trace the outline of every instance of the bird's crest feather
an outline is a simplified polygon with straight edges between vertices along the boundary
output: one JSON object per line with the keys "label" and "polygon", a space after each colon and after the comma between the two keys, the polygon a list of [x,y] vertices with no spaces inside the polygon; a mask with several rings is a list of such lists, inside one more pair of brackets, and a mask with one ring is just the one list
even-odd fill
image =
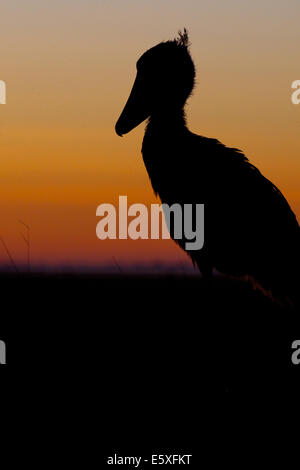
{"label": "bird's crest feather", "polygon": [[182,46],[188,48],[190,45],[189,41],[188,32],[186,28],[185,27],[182,33],[181,29],[178,33],[178,37],[175,40],[175,41],[178,46]]}

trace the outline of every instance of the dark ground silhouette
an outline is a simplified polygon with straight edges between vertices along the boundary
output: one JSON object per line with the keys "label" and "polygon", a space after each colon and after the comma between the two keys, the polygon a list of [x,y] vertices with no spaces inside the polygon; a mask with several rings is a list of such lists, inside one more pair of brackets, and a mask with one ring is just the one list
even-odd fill
{"label": "dark ground silhouette", "polygon": [[[116,125],[117,135],[126,134],[144,120],[148,118],[142,149],[143,157],[154,190],[162,202],[168,204],[205,204],[205,242],[202,250],[188,253],[204,275],[209,276],[214,268],[223,273],[240,276],[245,275],[250,276],[266,290],[278,298],[297,303],[299,295],[300,229],[295,216],[281,192],[254,167],[240,150],[227,147],[217,140],[197,135],[187,129],[183,106],[194,88],[195,68],[188,49],[188,39],[186,30],[178,39],[161,43],[145,52],[137,62],[137,75],[130,96]],[[182,248],[187,239],[176,240]]]}
{"label": "dark ground silhouette", "polygon": [[[64,449],[69,438],[70,456],[78,455],[86,439],[83,463],[98,461],[115,452],[125,455],[139,455],[142,448],[147,453],[193,453],[199,463],[205,454],[212,462],[219,457],[223,463],[237,458],[237,451],[247,447],[253,459],[260,445],[268,462],[274,454],[275,439],[268,451],[263,424],[268,407],[271,414],[268,424],[271,430],[273,421],[278,424],[282,404],[293,406],[293,417],[299,398],[299,367],[291,363],[291,343],[300,336],[299,315],[294,311],[286,311],[246,284],[216,277],[209,284],[195,276],[152,276],[42,275],[22,275],[1,275],[1,338],[7,341],[7,364],[4,375],[9,375],[12,383],[11,399],[13,407],[21,417],[25,413],[23,437],[29,436],[28,424],[38,419],[38,430],[54,418],[53,434],[61,436]],[[252,421],[256,431],[246,440],[245,432]],[[259,451],[260,463],[264,458]],[[43,441],[43,433],[37,438]]]}
{"label": "dark ground silhouette", "polygon": [[[209,284],[196,276],[145,276],[51,275],[20,275],[1,276],[3,309],[1,314],[3,333],[6,329],[11,344],[8,349],[8,362],[12,367],[23,368],[25,363],[31,368],[71,368],[79,366],[87,369],[94,368],[104,381],[103,387],[110,387],[109,376],[117,378],[118,390],[122,389],[124,393],[132,388],[135,380],[143,387],[146,383],[162,396],[172,390],[171,396],[184,393],[194,397],[203,392],[234,393],[290,390],[295,383],[297,367],[291,364],[291,344],[299,335],[299,315],[296,311],[283,309],[247,284],[223,278],[214,278]],[[178,374],[183,378],[183,382],[176,383]],[[111,387],[116,382],[112,378]]]}

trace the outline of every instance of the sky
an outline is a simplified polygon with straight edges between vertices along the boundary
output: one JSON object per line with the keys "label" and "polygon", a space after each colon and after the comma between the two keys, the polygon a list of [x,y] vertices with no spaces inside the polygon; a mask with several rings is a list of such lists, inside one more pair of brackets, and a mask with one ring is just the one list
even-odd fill
{"label": "sky", "polygon": [[[300,34],[300,0],[229,0],[225,1],[131,0],[26,0],[2,0],[0,8],[0,79],[5,81],[7,89],[7,103],[0,106],[0,236],[18,266],[26,263],[27,247],[22,235],[27,236],[23,221],[30,227],[31,264],[47,266],[106,266],[117,262],[121,267],[130,264],[179,264],[183,269],[190,264],[186,256],[171,240],[99,240],[96,236],[96,207],[102,203],[117,203],[119,195],[127,195],[129,204],[138,202],[148,205],[156,202],[140,153],[144,123],[121,139],[114,133],[114,125],[126,101],[134,79],[136,59],[147,49],[163,40],[174,39],[179,29],[187,28],[190,36],[191,52],[197,71],[196,88],[187,105],[188,125],[193,132],[218,139],[227,145],[241,148],[252,162],[282,190],[300,221],[300,106],[291,103],[291,83],[300,78],[299,54]],[[9,264],[8,253],[0,242],[0,264]]]}

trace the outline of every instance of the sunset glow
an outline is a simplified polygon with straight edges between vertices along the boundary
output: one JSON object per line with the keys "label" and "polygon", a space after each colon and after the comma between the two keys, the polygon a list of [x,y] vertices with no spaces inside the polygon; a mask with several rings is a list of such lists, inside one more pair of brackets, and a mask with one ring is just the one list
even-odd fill
{"label": "sunset glow", "polygon": [[[99,240],[96,236],[96,207],[102,203],[117,203],[119,195],[127,195],[130,204],[138,202],[148,205],[156,202],[140,153],[144,124],[122,138],[115,135],[114,126],[127,98],[135,76],[135,62],[144,51],[161,41],[171,39],[185,26],[189,30],[192,56],[197,70],[196,88],[186,108],[189,127],[196,133],[217,138],[227,145],[241,148],[266,177],[273,181],[283,193],[300,221],[300,105],[291,103],[292,83],[300,78],[299,57],[300,32],[299,28],[300,0],[281,1],[255,0],[249,3],[232,0],[221,3],[214,0],[203,5],[197,1],[181,2],[177,0],[161,2],[140,0],[124,1],[44,1],[30,0],[24,3],[12,0],[1,5],[0,79],[6,82],[8,102],[0,108],[0,234],[18,264],[26,264],[27,253],[22,234],[24,230],[20,220],[29,225],[31,238],[31,262],[33,266],[106,266],[118,261],[119,265],[138,264],[190,264],[186,255],[170,240]],[[0,263],[7,265],[9,261],[5,250],[0,245]]]}

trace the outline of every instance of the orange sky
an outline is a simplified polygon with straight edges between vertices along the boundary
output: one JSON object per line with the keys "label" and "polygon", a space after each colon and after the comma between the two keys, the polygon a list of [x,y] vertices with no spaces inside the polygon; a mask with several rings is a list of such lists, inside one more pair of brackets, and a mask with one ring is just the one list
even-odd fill
{"label": "orange sky", "polygon": [[[24,220],[31,228],[32,264],[57,265],[92,264],[96,266],[113,263],[112,256],[120,263],[187,263],[186,256],[170,241],[101,241],[96,238],[96,207],[103,202],[115,202],[119,195],[127,194],[129,203],[140,202],[149,204],[155,200],[140,153],[144,124],[122,139],[114,134],[114,125],[127,97],[135,75],[135,62],[143,51],[160,41],[174,37],[179,29],[186,26],[190,31],[191,52],[197,68],[197,86],[187,108],[189,126],[194,132],[219,139],[226,144],[243,149],[254,164],[283,191],[300,220],[300,107],[291,103],[291,82],[300,78],[299,57],[300,32],[299,28],[300,0],[255,0],[250,3],[236,0],[201,2],[122,0],[26,1],[9,0],[1,2],[0,78],[7,84],[7,104],[0,107],[0,233],[17,263],[26,262],[26,247],[20,233],[24,231],[19,219]],[[0,263],[7,263],[7,254],[0,245]]]}

